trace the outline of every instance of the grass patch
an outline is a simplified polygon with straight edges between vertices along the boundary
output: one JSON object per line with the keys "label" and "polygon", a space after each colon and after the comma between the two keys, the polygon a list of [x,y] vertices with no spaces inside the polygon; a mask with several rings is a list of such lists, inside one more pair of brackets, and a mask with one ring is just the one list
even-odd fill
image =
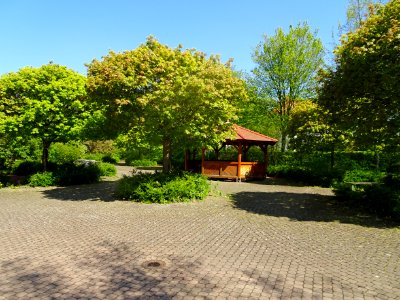
{"label": "grass patch", "polygon": [[142,174],[129,177],[124,177],[120,182],[117,188],[117,195],[123,199],[147,203],[161,203],[186,202],[193,200],[203,200],[208,194],[210,190],[210,185],[206,177],[199,174],[183,173],[166,174],[160,173],[154,174]]}
{"label": "grass patch", "polygon": [[103,176],[115,176],[117,171],[116,172],[116,167],[112,164],[111,163],[107,163],[103,162],[104,163],[99,163],[97,164],[99,169],[100,169],[100,175]]}
{"label": "grass patch", "polygon": [[127,161],[126,163],[130,166],[150,167],[157,166],[157,162],[155,161],[150,160],[146,159],[140,159],[142,160],[137,160]]}

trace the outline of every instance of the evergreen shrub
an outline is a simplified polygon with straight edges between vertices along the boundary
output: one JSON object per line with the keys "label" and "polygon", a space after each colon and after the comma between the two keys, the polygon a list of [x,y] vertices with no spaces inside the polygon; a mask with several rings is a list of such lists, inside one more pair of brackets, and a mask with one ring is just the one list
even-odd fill
{"label": "evergreen shrub", "polygon": [[36,173],[29,177],[28,182],[30,186],[35,187],[39,186],[44,187],[57,185],[57,179],[53,174],[52,172],[45,172],[41,173]]}
{"label": "evergreen shrub", "polygon": [[117,195],[123,199],[148,203],[159,203],[186,202],[192,200],[202,200],[207,196],[210,190],[210,186],[207,178],[199,174],[185,173],[176,173],[166,174],[162,173],[148,174],[141,174],[130,177],[124,177],[120,182],[117,188]]}

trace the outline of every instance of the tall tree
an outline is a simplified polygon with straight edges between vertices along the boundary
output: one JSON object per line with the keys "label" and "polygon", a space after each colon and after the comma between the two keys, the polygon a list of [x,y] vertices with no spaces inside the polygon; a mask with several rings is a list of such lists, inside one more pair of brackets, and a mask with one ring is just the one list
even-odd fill
{"label": "tall tree", "polygon": [[88,90],[92,100],[106,108],[105,112],[108,120],[113,121],[115,132],[129,132],[133,127],[140,131],[142,136],[147,138],[150,143],[163,146],[163,172],[168,172],[171,167],[171,153],[174,147],[191,146],[197,146],[217,143],[226,138],[232,127],[231,121],[235,121],[238,102],[246,98],[243,81],[237,78],[229,66],[221,63],[219,58],[212,56],[208,58],[202,53],[194,50],[184,50],[180,47],[173,49],[161,44],[154,37],[149,37],[146,43],[134,50],[121,53],[111,52],[100,61],[94,60],[88,67]]}
{"label": "tall tree", "polygon": [[329,71],[323,79],[318,101],[321,106],[325,107],[330,111],[334,111],[342,117],[338,120],[342,127],[352,131],[354,138],[358,145],[378,150],[383,147],[398,145],[400,141],[399,131],[400,125],[400,88],[399,84],[400,64],[400,0],[391,0],[368,17],[357,31],[348,33],[343,39],[341,44],[336,50],[336,68]]}
{"label": "tall tree", "polygon": [[349,0],[349,1],[346,13],[346,22],[344,26],[339,25],[339,29],[341,33],[345,33],[352,32],[358,29],[362,24],[368,16],[373,8],[376,7],[376,1],[372,0]]}
{"label": "tall tree", "polygon": [[5,134],[21,142],[32,137],[38,137],[42,143],[42,159],[43,169],[46,170],[48,161],[48,151],[52,142],[65,142],[76,136],[84,121],[86,111],[85,104],[85,77],[63,66],[50,63],[39,68],[27,67],[21,69],[17,72],[4,75],[0,78],[0,114],[5,114],[0,125],[3,129]]}
{"label": "tall tree", "polygon": [[259,44],[253,54],[253,59],[257,66],[253,71],[257,88],[259,94],[274,100],[277,105],[277,112],[280,118],[281,146],[281,150],[285,151],[287,144],[287,125],[290,114],[296,100],[305,99],[313,97],[316,83],[315,77],[316,73],[323,63],[323,57],[324,53],[322,43],[320,39],[316,37],[316,33],[311,32],[310,27],[306,23],[293,27],[291,26],[287,34],[280,28],[277,29],[274,36],[264,36],[264,41]]}

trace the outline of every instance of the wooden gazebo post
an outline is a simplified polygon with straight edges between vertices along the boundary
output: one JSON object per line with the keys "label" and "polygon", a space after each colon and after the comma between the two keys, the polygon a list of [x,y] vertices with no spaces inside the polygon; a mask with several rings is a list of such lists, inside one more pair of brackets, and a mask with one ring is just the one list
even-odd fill
{"label": "wooden gazebo post", "polygon": [[269,168],[268,167],[269,162],[268,155],[268,145],[266,144],[260,144],[259,146],[263,152],[264,156],[265,169]]}
{"label": "wooden gazebo post", "polygon": [[202,147],[202,157],[201,170],[201,174],[204,174],[204,169],[205,153],[205,147]]}
{"label": "wooden gazebo post", "polygon": [[239,143],[238,148],[238,163],[237,176],[239,179],[241,175],[241,171],[242,155],[242,143]]}

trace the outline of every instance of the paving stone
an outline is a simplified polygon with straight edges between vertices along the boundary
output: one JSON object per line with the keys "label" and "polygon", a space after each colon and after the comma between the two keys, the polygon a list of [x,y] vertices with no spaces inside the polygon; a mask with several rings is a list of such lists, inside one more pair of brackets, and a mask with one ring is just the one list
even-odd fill
{"label": "paving stone", "polygon": [[[162,205],[141,204],[114,200],[115,180],[99,184],[61,188],[36,188],[0,189],[0,299],[217,299],[368,299],[400,299],[400,226],[348,209],[335,201],[329,189],[280,185],[271,185],[266,182],[219,182],[218,188],[231,196],[210,196],[203,202]],[[148,267],[145,262],[162,262],[161,267]]]}

